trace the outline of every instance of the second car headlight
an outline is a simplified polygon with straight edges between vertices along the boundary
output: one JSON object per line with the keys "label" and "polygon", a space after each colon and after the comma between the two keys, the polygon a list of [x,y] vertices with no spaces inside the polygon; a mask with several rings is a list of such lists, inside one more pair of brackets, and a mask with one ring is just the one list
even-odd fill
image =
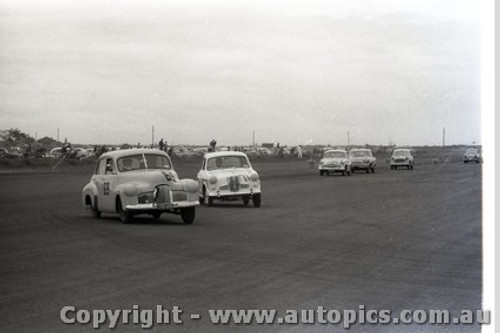
{"label": "second car headlight", "polygon": [[217,177],[215,176],[211,176],[209,179],[209,183],[212,184],[216,184],[217,182]]}
{"label": "second car headlight", "polygon": [[259,175],[256,173],[252,173],[250,176],[250,180],[255,182],[256,181],[259,179]]}

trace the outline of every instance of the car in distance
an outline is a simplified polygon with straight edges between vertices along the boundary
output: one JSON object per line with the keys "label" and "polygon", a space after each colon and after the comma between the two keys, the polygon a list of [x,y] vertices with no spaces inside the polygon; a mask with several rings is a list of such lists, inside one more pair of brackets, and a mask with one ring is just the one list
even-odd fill
{"label": "car in distance", "polygon": [[90,181],[82,190],[83,206],[90,209],[94,217],[100,217],[101,212],[119,214],[121,221],[125,223],[130,222],[134,215],[143,214],[151,214],[154,219],[158,219],[162,213],[172,213],[180,215],[184,223],[189,224],[193,223],[195,216],[195,207],[199,205],[197,196],[198,190],[198,185],[196,181],[189,179],[180,179],[175,171],[170,158],[165,152],[155,149],[127,149],[104,153],[97,161],[95,172]]}
{"label": "car in distance", "polygon": [[346,150],[338,149],[328,150],[324,153],[323,158],[319,162],[318,167],[320,176],[323,176],[323,174],[328,174],[338,172],[342,173],[343,176],[347,174],[349,177],[351,173],[351,162],[349,158],[348,154]]}
{"label": "car in distance", "polygon": [[0,158],[19,158],[20,156],[21,155],[16,152],[11,152],[5,148],[1,147],[0,148]]}
{"label": "car in distance", "polygon": [[480,149],[473,148],[469,148],[465,150],[463,161],[464,159],[464,163],[471,163],[469,162],[477,163],[481,163],[482,157],[481,159],[481,154],[479,150]]}
{"label": "car in distance", "polygon": [[229,201],[242,200],[244,205],[248,205],[251,198],[255,207],[261,207],[261,182],[258,173],[252,167],[246,154],[242,152],[231,151],[211,152],[204,155],[201,168],[198,173],[199,203],[213,206],[214,200]]}
{"label": "car in distance", "polygon": [[351,170],[353,173],[358,170],[364,170],[368,173],[374,173],[376,165],[376,159],[373,155],[371,149],[353,149],[349,151],[349,158],[351,162]]}
{"label": "car in distance", "polygon": [[414,165],[414,158],[411,153],[410,149],[395,149],[392,154],[390,161],[391,170],[395,170],[399,167],[406,167],[408,170],[413,169]]}

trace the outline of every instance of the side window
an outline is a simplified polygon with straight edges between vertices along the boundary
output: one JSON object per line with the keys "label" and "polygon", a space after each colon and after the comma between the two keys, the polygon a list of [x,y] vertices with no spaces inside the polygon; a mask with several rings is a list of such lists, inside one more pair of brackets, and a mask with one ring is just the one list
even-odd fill
{"label": "side window", "polygon": [[105,164],[105,173],[108,174],[112,174],[114,172],[115,168],[114,169],[113,159],[109,158],[107,158]]}
{"label": "side window", "polygon": [[98,163],[96,170],[96,174],[100,175],[104,175],[105,173],[106,160],[105,159],[101,159]]}

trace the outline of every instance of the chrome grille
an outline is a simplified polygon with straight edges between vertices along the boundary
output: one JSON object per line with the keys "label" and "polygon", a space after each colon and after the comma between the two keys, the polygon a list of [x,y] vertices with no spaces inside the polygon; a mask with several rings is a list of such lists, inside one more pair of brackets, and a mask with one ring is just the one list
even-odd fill
{"label": "chrome grille", "polygon": [[186,201],[188,200],[188,196],[186,192],[180,191],[172,191],[172,201],[175,202]]}

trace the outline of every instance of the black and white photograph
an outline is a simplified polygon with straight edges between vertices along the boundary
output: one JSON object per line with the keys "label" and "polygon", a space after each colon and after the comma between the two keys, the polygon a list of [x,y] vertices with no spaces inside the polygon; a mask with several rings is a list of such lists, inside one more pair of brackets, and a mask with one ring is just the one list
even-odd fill
{"label": "black and white photograph", "polygon": [[495,333],[494,196],[494,0],[268,0],[44,0],[0,0],[0,332],[272,332]]}

